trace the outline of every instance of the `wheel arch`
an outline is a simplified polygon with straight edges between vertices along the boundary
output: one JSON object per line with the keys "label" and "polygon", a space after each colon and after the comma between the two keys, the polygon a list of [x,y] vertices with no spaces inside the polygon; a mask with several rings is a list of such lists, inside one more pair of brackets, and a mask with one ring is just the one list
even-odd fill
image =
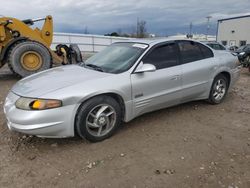
{"label": "wheel arch", "polygon": [[93,98],[101,96],[108,96],[113,98],[114,99],[120,104],[122,112],[122,119],[124,119],[126,110],[124,99],[121,95],[115,92],[103,92],[105,93],[100,93],[93,95],[89,95],[91,96],[85,97],[82,101],[81,99],[80,104],[77,110],[76,114],[77,114],[80,108],[84,103]]}
{"label": "wheel arch", "polygon": [[17,38],[16,38],[10,41],[3,49],[0,55],[0,61],[2,62],[6,62],[6,58],[8,57],[8,53],[9,51],[12,47],[14,45],[18,42],[22,41],[26,41],[29,39],[26,37],[19,37]]}
{"label": "wheel arch", "polygon": [[[213,105],[221,103],[224,99],[227,94],[228,89],[229,90],[231,83],[231,74],[227,71],[223,70],[223,71],[218,72],[214,77],[211,84],[208,97],[207,101],[211,104],[213,104]],[[228,83],[227,84],[227,89],[222,99],[219,99],[219,101],[215,101],[215,100],[212,95],[213,89],[213,84],[214,84],[217,79],[218,81],[218,77],[221,77],[222,76],[226,78]]]}
{"label": "wheel arch", "polygon": [[222,75],[226,77],[228,81],[228,88],[230,86],[231,82],[231,74],[230,73],[226,71],[223,71],[219,73],[215,76],[215,78],[220,75]]}
{"label": "wheel arch", "polygon": [[77,135],[76,124],[76,120],[77,114],[78,114],[80,109],[84,103],[85,103],[91,99],[96,97],[103,96],[107,96],[111,97],[117,101],[121,107],[122,113],[122,120],[124,121],[126,110],[125,103],[123,97],[121,95],[114,92],[105,92],[103,93],[102,93],[94,95],[84,98],[85,99],[81,101],[79,106],[77,108],[75,115],[73,124],[74,128],[74,135]]}

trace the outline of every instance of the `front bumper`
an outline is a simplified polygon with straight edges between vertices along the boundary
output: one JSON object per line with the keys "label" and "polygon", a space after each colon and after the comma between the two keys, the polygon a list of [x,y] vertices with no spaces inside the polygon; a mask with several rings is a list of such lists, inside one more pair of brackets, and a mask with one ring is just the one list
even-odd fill
{"label": "front bumper", "polygon": [[7,96],[4,106],[4,112],[6,116],[7,120],[7,125],[9,129],[26,134],[35,135],[41,137],[49,137],[49,138],[53,137],[57,138],[62,137],[70,137],[74,136],[74,121],[75,113],[77,109],[77,105],[70,105],[52,109],[47,110],[35,111],[20,110],[15,107],[15,103],[19,96],[11,92]]}

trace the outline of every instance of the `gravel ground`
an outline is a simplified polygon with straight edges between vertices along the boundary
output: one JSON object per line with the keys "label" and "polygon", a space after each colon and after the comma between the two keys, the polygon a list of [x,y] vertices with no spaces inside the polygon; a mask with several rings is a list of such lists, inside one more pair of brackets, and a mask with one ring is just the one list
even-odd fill
{"label": "gravel ground", "polygon": [[193,102],[147,114],[123,125],[119,131],[111,138],[99,143],[89,143],[79,138],[57,139],[44,139],[11,132],[7,129],[2,106],[8,91],[17,80],[5,67],[0,72],[0,187],[203,187],[250,188],[250,74],[243,69],[240,80],[227,97],[223,104],[214,106],[202,101]]}

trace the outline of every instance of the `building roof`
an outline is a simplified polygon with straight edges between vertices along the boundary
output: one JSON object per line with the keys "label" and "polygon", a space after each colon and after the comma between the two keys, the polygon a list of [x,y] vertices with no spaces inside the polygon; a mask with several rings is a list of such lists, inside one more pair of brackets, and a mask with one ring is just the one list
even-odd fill
{"label": "building roof", "polygon": [[250,15],[242,15],[244,16],[230,17],[232,18],[219,19],[218,22],[223,21],[235,19],[246,18],[246,17],[250,17]]}

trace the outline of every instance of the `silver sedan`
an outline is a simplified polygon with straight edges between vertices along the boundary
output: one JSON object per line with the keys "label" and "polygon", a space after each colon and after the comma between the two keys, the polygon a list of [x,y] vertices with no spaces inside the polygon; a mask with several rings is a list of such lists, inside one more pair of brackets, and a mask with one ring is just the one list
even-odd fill
{"label": "silver sedan", "polygon": [[42,137],[71,137],[77,135],[90,141],[95,142],[103,140],[113,135],[122,122],[127,122],[142,114],[193,100],[206,100],[213,104],[220,104],[224,99],[228,91],[239,77],[240,69],[237,58],[227,51],[216,51],[201,43],[190,40],[176,40],[134,40],[112,44],[101,52],[93,56],[84,63],[77,65],[59,67],[30,76],[16,83],[7,96],[4,107],[9,129],[27,134],[36,135]]}

